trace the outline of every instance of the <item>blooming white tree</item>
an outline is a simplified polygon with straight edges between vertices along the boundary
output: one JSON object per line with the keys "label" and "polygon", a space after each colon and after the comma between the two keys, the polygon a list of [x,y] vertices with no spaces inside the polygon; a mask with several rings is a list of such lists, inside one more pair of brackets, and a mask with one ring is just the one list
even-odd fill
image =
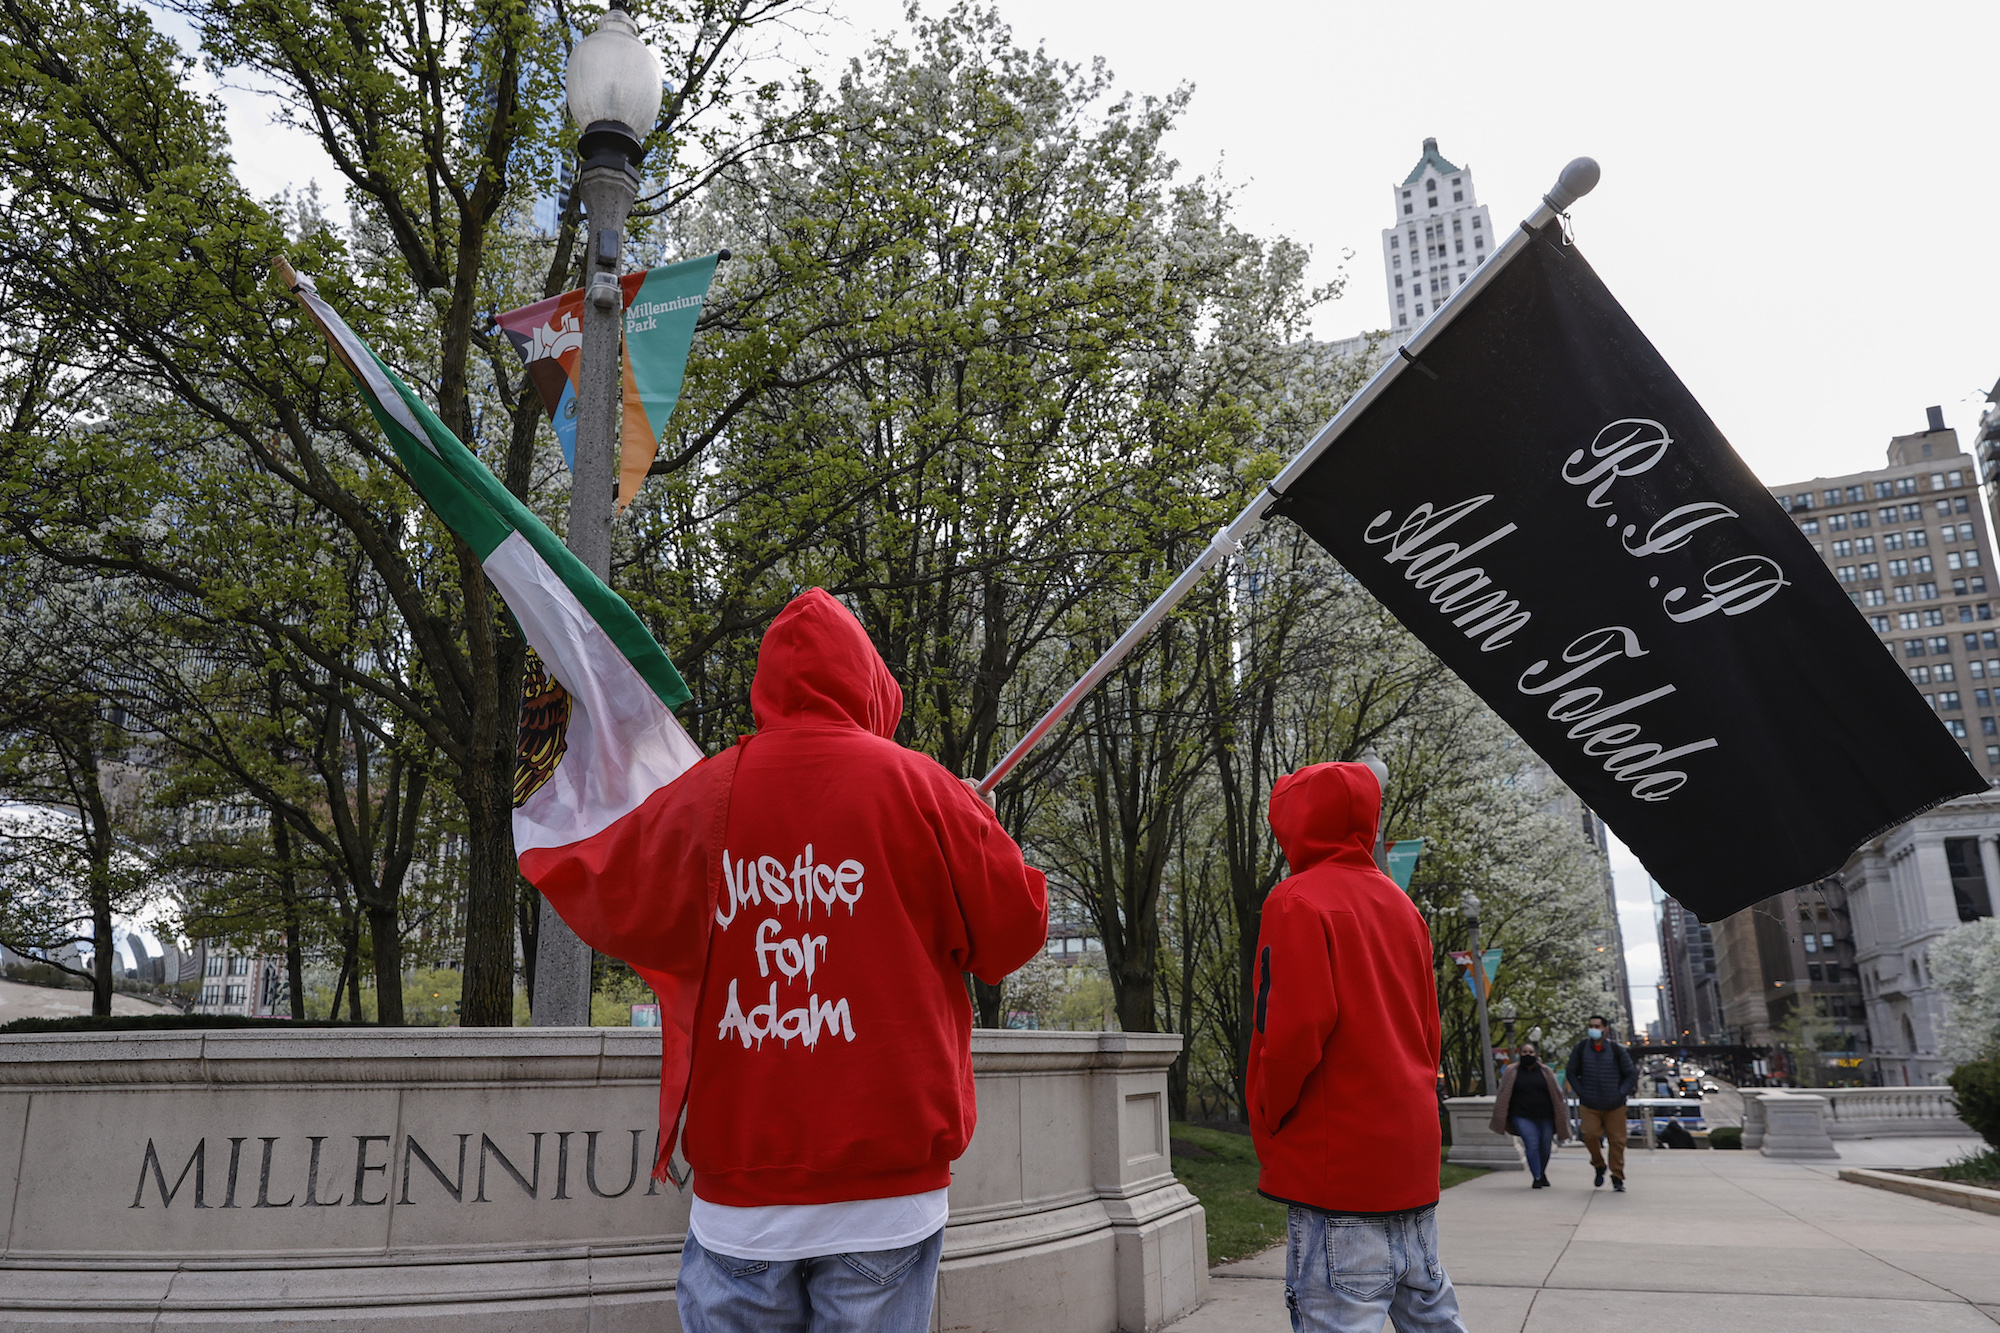
{"label": "blooming white tree", "polygon": [[1930,949],[1930,973],[1949,1000],[1941,1033],[1941,1051],[1958,1062],[2000,1058],[2000,919],[1988,918],[1960,926],[1940,939]]}

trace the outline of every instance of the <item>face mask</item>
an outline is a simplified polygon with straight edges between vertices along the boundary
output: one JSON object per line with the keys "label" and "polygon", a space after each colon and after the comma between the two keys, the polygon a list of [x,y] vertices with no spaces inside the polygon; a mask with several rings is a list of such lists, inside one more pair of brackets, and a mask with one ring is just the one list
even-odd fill
{"label": "face mask", "polygon": [[1601,1028],[1593,1027],[1587,1030],[1589,1037],[1593,1040],[1602,1039],[1603,1033]]}

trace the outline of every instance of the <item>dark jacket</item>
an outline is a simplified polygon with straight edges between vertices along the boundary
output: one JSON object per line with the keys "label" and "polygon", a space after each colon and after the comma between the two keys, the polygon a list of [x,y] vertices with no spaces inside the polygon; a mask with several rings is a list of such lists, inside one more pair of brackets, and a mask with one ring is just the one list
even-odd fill
{"label": "dark jacket", "polygon": [[[1518,1077],[1523,1067],[1519,1063],[1508,1066],[1501,1078],[1489,1127],[1496,1133],[1512,1133],[1511,1118],[1517,1113],[1514,1094]],[[1564,1142],[1569,1138],[1569,1120],[1564,1097],[1552,1069],[1538,1061],[1532,1077],[1538,1076],[1545,1082],[1557,1143]]]}
{"label": "dark jacket", "polygon": [[1392,1212],[1422,1207],[1438,1200],[1440,1127],[1434,1111],[1441,1031],[1430,939],[1424,916],[1371,858],[1382,798],[1375,775],[1359,763],[1318,764],[1277,780],[1270,801],[1270,823],[1293,871],[1265,901],[1260,929],[1248,1080],[1251,1128],[1260,1165],[1259,1188],[1267,1197],[1333,1212]]}
{"label": "dark jacket", "polygon": [[1598,1042],[1587,1038],[1577,1043],[1567,1062],[1566,1071],[1570,1086],[1584,1107],[1600,1111],[1611,1110],[1624,1105],[1636,1086],[1638,1075],[1637,1066],[1623,1046],[1608,1037]]}

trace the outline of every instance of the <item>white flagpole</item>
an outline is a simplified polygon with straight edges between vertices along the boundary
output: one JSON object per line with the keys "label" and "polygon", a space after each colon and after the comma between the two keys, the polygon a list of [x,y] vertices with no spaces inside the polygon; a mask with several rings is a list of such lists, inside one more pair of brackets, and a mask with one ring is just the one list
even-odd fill
{"label": "white flagpole", "polygon": [[1241,550],[1244,540],[1261,523],[1267,510],[1408,367],[1494,275],[1529,244],[1532,232],[1547,225],[1598,184],[1601,170],[1593,158],[1581,157],[1570,162],[1536,209],[1399,348],[1397,357],[1391,358],[1238,515],[1216,534],[1200,556],[1176,578],[1067,692],[1036,722],[978,784],[981,793],[989,793],[1103,678],[1115,670],[1154,626],[1167,616],[1210,568]]}

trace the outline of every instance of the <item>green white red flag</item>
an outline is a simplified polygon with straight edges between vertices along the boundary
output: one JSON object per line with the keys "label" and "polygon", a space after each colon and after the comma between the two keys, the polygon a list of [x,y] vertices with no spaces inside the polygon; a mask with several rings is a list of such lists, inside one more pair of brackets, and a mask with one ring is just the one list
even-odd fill
{"label": "green white red flag", "polygon": [[[534,654],[525,683],[512,830],[517,858],[528,863],[537,852],[588,840],[629,814],[704,756],[670,710],[691,697],[677,670],[629,606],[580,562],[459,440],[315,291],[281,260],[277,269],[351,374],[419,494],[438,517],[470,546],[516,619]],[[647,973],[669,1014],[678,1010],[670,979]]]}

